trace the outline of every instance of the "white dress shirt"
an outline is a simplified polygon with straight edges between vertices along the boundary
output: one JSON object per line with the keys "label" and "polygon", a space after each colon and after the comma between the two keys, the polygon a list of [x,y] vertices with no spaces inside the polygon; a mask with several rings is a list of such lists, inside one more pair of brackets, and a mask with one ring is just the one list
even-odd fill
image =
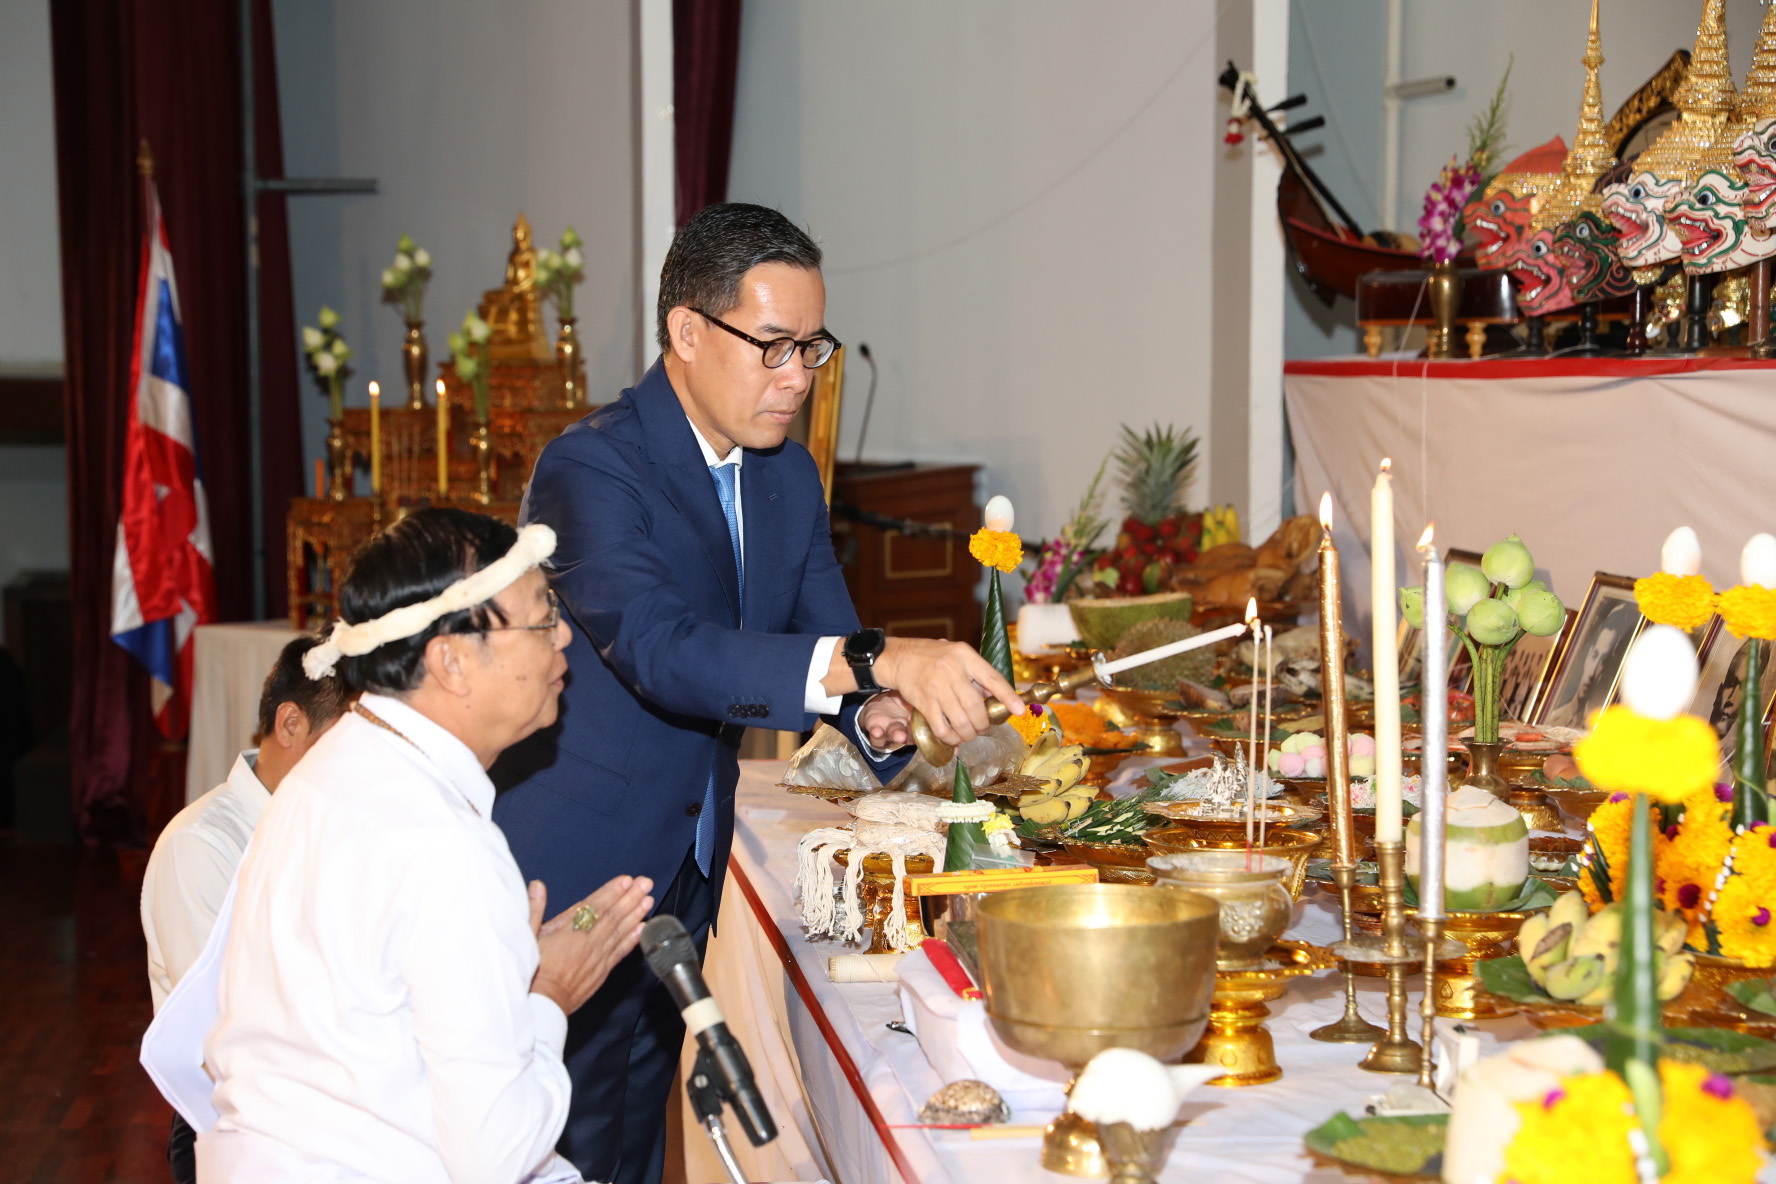
{"label": "white dress shirt", "polygon": [[198,1143],[199,1176],[208,1183],[284,1181],[510,1182],[547,1168],[565,1121],[570,1085],[560,1057],[567,1023],[557,1004],[529,990],[539,960],[524,881],[490,813],[495,791],[472,752],[447,731],[396,699],[366,694],[361,703],[396,732],[350,713],[316,743],[281,784],[241,869],[217,998],[220,1017],[205,1046],[219,1122]]}
{"label": "white dress shirt", "polygon": [[167,825],[156,842],[145,872],[140,903],[141,921],[146,942],[148,974],[154,1010],[158,1014],[169,993],[202,950],[245,848],[272,797],[256,776],[257,749],[239,754],[226,780],[185,807]]}

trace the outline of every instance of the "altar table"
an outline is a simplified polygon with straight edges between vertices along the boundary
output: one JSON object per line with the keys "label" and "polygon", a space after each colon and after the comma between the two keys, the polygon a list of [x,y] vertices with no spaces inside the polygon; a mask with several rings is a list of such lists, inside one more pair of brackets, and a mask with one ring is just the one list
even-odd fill
{"label": "altar table", "polygon": [[[885,1026],[902,1017],[894,984],[832,984],[825,975],[826,959],[855,948],[806,938],[791,904],[796,842],[810,829],[849,821],[842,808],[779,789],[780,762],[742,762],[734,854],[705,974],[753,1064],[783,1134],[777,1143],[755,1151],[736,1133],[740,1160],[750,1180],[822,1179],[848,1184],[901,1180],[909,1184],[975,1184],[1062,1179],[1039,1168],[1037,1137],[977,1141],[964,1132],[910,1129],[923,1102],[942,1085],[914,1038]],[[1331,971],[1293,982],[1268,1021],[1284,1078],[1257,1088],[1199,1090],[1182,1108],[1178,1137],[1162,1181],[1249,1184],[1343,1180],[1338,1172],[1314,1168],[1302,1149],[1301,1136],[1340,1109],[1359,1114],[1367,1100],[1402,1078],[1367,1073],[1356,1067],[1368,1046],[1317,1044],[1305,1034],[1342,1014],[1342,977]],[[1336,910],[1310,890],[1287,936],[1326,945],[1337,938]],[[691,1181],[722,1180],[698,1128],[685,1130]],[[1519,1039],[1534,1032],[1524,1020],[1514,1018],[1479,1024],[1485,1054],[1495,1051],[1498,1039]],[[1360,1008],[1372,1022],[1385,1022],[1384,981],[1360,978]],[[1045,1123],[1053,1114],[1018,1113],[1014,1123]],[[1417,976],[1410,980],[1416,1038]]]}
{"label": "altar table", "polygon": [[1417,561],[1405,562],[1427,522],[1434,520],[1440,547],[1479,550],[1513,532],[1521,535],[1565,602],[1577,608],[1595,571],[1638,577],[1657,569],[1663,538],[1680,524],[1694,527],[1704,547],[1703,570],[1719,588],[1737,583],[1740,550],[1751,535],[1776,528],[1776,364],[1715,357],[1423,361],[1413,358],[1299,360],[1285,365],[1284,393],[1294,450],[1297,513],[1314,513],[1322,490],[1333,494],[1337,539],[1345,555],[1347,633],[1367,633],[1370,493],[1381,458],[1392,458],[1402,583],[1416,583]]}

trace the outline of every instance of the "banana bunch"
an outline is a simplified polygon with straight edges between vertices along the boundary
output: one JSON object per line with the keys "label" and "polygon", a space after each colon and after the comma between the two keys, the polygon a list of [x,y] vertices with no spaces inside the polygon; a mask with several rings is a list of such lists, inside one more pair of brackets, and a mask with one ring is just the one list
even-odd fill
{"label": "banana bunch", "polygon": [[[1602,1006],[1613,992],[1625,916],[1621,902],[1611,903],[1592,916],[1581,894],[1575,891],[1560,896],[1547,912],[1530,917],[1519,932],[1518,947],[1531,978],[1553,998],[1586,1006]],[[1666,1002],[1681,993],[1691,976],[1695,956],[1682,951],[1688,927],[1680,915],[1655,910],[1655,942],[1654,964],[1658,999]]]}
{"label": "banana bunch", "polygon": [[1203,512],[1200,550],[1206,550],[1225,543],[1240,541],[1240,525],[1236,508],[1230,504],[1225,506],[1208,508]]}
{"label": "banana bunch", "polygon": [[1024,759],[1019,770],[1020,774],[1043,782],[1042,789],[1025,792],[1018,800],[1018,807],[1024,818],[1041,825],[1065,822],[1081,816],[1095,798],[1096,790],[1078,784],[1087,770],[1088,760],[1081,745],[1062,745],[1056,732],[1047,731]]}

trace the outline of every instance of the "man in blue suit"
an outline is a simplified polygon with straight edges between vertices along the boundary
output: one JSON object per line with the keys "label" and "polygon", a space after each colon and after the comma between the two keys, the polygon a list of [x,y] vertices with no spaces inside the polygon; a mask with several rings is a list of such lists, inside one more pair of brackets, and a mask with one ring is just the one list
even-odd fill
{"label": "man in blue suit", "polygon": [[[970,646],[860,630],[831,543],[822,487],[811,455],[785,436],[818,368],[839,344],[825,329],[820,249],[781,214],[755,205],[709,206],[679,232],[664,263],[656,319],[662,358],[622,397],[571,426],[541,452],[525,497],[523,519],[548,523],[558,534],[555,587],[573,627],[559,724],[501,760],[495,814],[525,877],[544,880],[554,899],[578,899],[617,873],[652,877],[661,912],[679,916],[702,949],[718,905],[732,834],[738,743],[745,726],[800,731],[826,716],[864,751],[884,781],[900,768],[911,710],[923,712],[941,739],[959,743],[987,729],[984,693],[1022,710],[1012,688]],[[571,1021],[565,1057],[575,1091],[560,1150],[591,1180],[650,1184],[662,1174],[665,1111],[684,1034],[675,1007],[638,956],[631,955]]]}

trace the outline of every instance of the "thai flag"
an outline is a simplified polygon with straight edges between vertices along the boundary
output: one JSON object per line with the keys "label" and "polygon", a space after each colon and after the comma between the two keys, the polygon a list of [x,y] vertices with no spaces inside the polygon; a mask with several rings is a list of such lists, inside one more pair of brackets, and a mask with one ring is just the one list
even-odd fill
{"label": "thai flag", "polygon": [[152,701],[157,727],[166,738],[182,738],[188,724],[192,628],[214,620],[213,555],[205,496],[199,470],[176,285],[157,194],[151,181],[148,185],[148,232],[144,242],[131,368],[122,509],[114,561],[112,634],[153,676]]}

